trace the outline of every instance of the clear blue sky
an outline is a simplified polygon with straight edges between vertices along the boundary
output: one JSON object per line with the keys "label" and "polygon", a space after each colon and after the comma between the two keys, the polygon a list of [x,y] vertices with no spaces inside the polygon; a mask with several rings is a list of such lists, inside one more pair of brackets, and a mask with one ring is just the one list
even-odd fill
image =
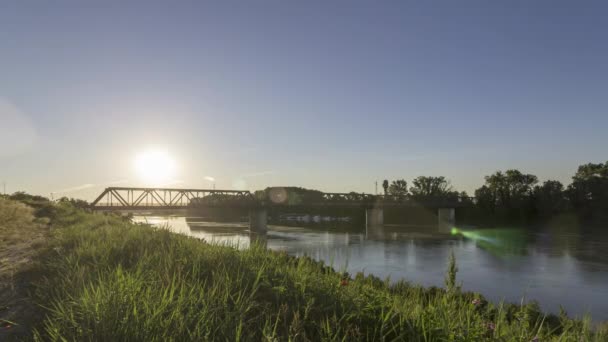
{"label": "clear blue sky", "polygon": [[9,192],[20,190],[47,195],[52,191],[89,199],[102,187],[110,184],[139,185],[132,166],[137,154],[154,147],[166,149],[177,164],[174,186],[209,186],[204,176],[216,178],[218,188],[243,187],[253,189],[279,185],[295,185],[330,191],[374,191],[374,180],[404,178],[409,181],[419,175],[445,175],[457,189],[471,192],[483,183],[483,176],[510,167],[568,184],[579,163],[608,161],[608,3],[604,1],[221,1],[141,1],[0,1],[0,181],[6,180]]}

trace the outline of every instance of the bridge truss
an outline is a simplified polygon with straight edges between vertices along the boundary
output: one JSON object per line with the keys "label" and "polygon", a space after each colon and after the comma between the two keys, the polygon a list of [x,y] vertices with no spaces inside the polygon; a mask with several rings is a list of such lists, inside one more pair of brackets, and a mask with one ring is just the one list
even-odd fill
{"label": "bridge truss", "polygon": [[254,197],[249,191],[229,190],[193,189],[156,188],[108,187],[90,204],[92,208],[98,210],[113,210],[166,209],[184,209],[197,204],[204,204],[209,206],[228,205],[237,205],[250,204],[254,202]]}
{"label": "bridge truss", "polygon": [[91,208],[95,210],[141,210],[164,209],[181,209],[201,207],[244,207],[248,208],[257,207],[352,207],[419,207],[452,208],[470,205],[474,199],[468,197],[446,198],[434,197],[417,199],[403,196],[390,196],[353,193],[320,193],[308,198],[289,199],[286,193],[280,193],[280,197],[269,193],[268,198],[258,199],[250,191],[228,190],[156,188],[108,187],[91,203]]}

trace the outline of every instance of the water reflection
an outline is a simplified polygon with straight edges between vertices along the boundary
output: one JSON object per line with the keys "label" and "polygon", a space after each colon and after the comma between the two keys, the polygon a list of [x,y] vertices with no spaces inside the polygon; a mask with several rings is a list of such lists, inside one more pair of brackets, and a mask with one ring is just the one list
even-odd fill
{"label": "water reflection", "polygon": [[432,227],[414,227],[387,225],[381,230],[366,232],[361,226],[350,229],[331,225],[312,228],[276,225],[270,226],[267,235],[250,235],[246,223],[208,222],[191,218],[187,220],[182,217],[136,217],[137,221],[160,225],[168,224],[173,231],[192,236],[214,243],[229,244],[238,248],[246,248],[254,241],[275,250],[283,250],[292,255],[300,256],[305,255],[324,261],[337,269],[354,273],[360,271],[394,279],[403,279],[426,286],[442,286],[448,256],[453,249],[459,266],[458,280],[463,282],[463,289],[482,293],[494,302],[503,299],[513,302],[520,302],[521,298],[538,300],[545,310],[557,312],[561,303],[571,315],[581,315],[590,311],[595,320],[608,320],[608,233],[602,230],[592,232],[582,229],[577,222],[550,224],[534,230],[483,230],[461,229],[473,234],[440,234]]}

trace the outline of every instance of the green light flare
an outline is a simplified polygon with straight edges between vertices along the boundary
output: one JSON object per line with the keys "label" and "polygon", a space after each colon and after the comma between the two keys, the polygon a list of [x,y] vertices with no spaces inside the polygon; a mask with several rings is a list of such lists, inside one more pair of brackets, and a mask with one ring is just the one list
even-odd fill
{"label": "green light flare", "polygon": [[477,246],[495,255],[502,257],[521,254],[525,254],[527,243],[527,237],[524,231],[516,229],[511,229],[507,228],[503,229],[481,229],[466,231],[455,227],[450,231],[454,236],[459,234],[466,238],[475,242]]}

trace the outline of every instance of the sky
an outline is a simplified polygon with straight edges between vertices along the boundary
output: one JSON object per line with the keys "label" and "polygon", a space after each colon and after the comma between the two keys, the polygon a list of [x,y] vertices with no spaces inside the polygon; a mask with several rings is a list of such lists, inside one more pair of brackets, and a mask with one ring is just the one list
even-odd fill
{"label": "sky", "polygon": [[150,1],[47,1],[11,0],[0,2],[0,182],[5,182],[7,192],[22,191],[38,194],[92,199],[105,187],[147,185],[136,161],[151,151],[162,151],[174,167],[160,186],[230,189],[260,189],[270,186],[300,186],[330,192],[375,192],[375,181],[414,178],[421,175],[446,176],[456,189],[471,193],[484,183],[483,176],[511,168],[568,184],[579,164],[608,161],[608,3],[604,1]]}

